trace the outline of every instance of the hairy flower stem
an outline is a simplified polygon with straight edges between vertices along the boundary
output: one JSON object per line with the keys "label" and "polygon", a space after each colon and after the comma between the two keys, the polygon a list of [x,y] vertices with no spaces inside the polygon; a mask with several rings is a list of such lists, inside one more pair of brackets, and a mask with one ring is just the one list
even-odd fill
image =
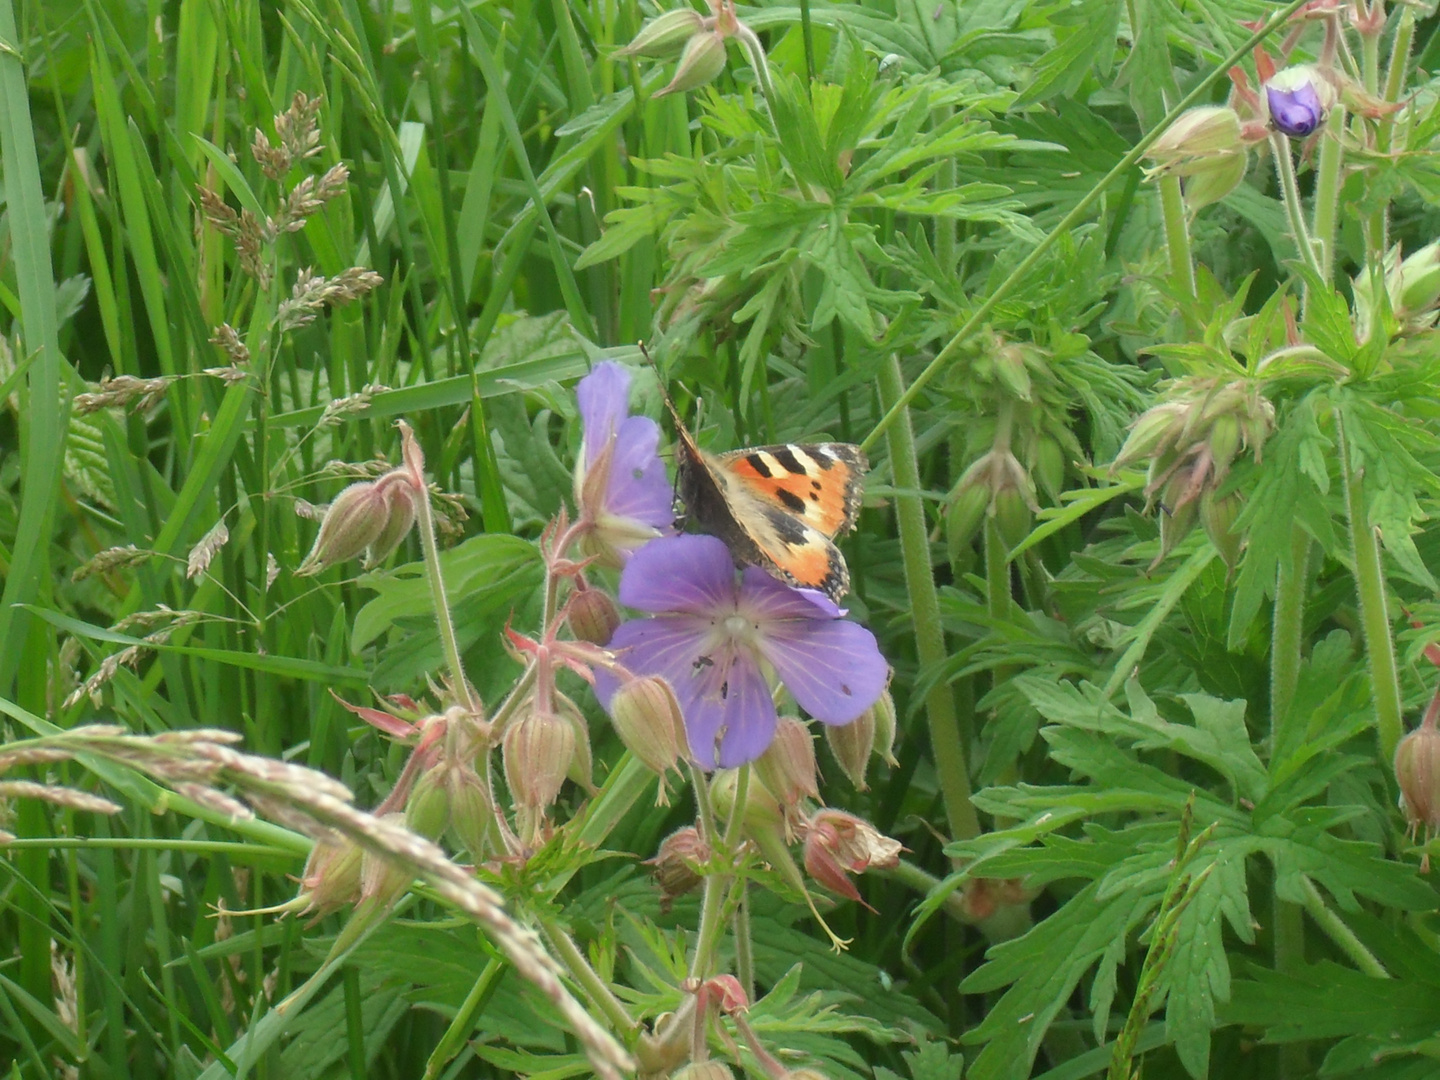
{"label": "hairy flower stem", "polygon": [[1196,294],[1196,286],[1188,227],[1188,221],[1179,176],[1165,174],[1160,177],[1158,182],[1168,257],[1172,282],[1177,291],[1183,290],[1186,296],[1193,299]]}
{"label": "hairy flower stem", "polygon": [[1275,130],[1270,136],[1271,144],[1290,228],[1301,258],[1308,269],[1318,277],[1324,280],[1306,224],[1294,168],[1293,158],[1288,138]]}
{"label": "hairy flower stem", "polygon": [[[689,971],[690,978],[703,979],[709,975],[720,936],[725,924],[723,912],[729,906],[728,895],[736,886],[743,887],[743,881],[736,881],[733,873],[710,873],[704,879],[701,915],[697,931],[697,942]],[[723,852],[726,859],[733,863],[747,800],[751,769],[747,764],[738,771],[734,802],[722,840],[716,834],[713,812],[704,775],[693,763],[690,767],[696,793],[701,833],[714,852]]]}
{"label": "hairy flower stem", "polygon": [[1375,978],[1390,978],[1389,974],[1381,962],[1376,958],[1343,920],[1329,909],[1318,889],[1308,878],[1303,878],[1303,885],[1305,892],[1304,908],[1337,947],[1365,974]]}
{"label": "hairy flower stem", "polygon": [[[1337,103],[1331,110],[1320,140],[1318,159],[1312,232],[1321,279],[1328,286],[1333,276],[1339,201],[1344,157],[1343,138],[1345,122],[1345,109]],[[1304,293],[1304,306],[1308,308],[1311,286],[1307,283]]]}
{"label": "hairy flower stem", "polygon": [[[913,430],[907,409],[887,433],[893,477],[896,489],[895,508],[901,543],[903,565],[915,632],[921,672],[935,672],[948,655],[930,558]],[[931,747],[952,839],[969,839],[980,833],[979,821],[973,806],[965,750],[962,744],[952,688],[943,680],[935,679],[926,695],[926,711]],[[904,397],[904,381],[898,357],[891,355],[880,367],[878,381],[881,406],[893,410]]]}
{"label": "hairy flower stem", "polygon": [[[1394,38],[1385,81],[1383,97],[1386,102],[1398,102],[1403,91],[1414,37],[1414,14],[1408,6],[1402,10]],[[1376,268],[1381,267],[1388,244],[1388,202],[1383,202],[1372,211],[1366,222],[1367,260]],[[1375,147],[1380,155],[1388,154],[1392,147],[1396,124],[1394,116],[1384,116],[1377,121]]]}
{"label": "hairy flower stem", "polygon": [[[483,704],[479,702],[465,674],[446,594],[429,494],[423,476],[412,477],[416,506],[418,527],[443,653],[458,695],[468,711],[476,716],[483,716]],[[408,425],[403,430],[410,439]]]}
{"label": "hairy flower stem", "polygon": [[1178,118],[1193,106],[1208,100],[1213,86],[1235,65],[1250,55],[1251,51],[1284,25],[1308,0],[1291,0],[1219,63],[1169,110],[1157,125],[1148,133],[1097,182],[969,315],[965,322],[896,401],[886,407],[886,411],[861,444],[861,449],[870,450],[926,385],[957,356],[969,340],[989,319],[999,305],[1018,287],[1058,241],[1083,220],[1118,179],[1129,174],[1150,148]]}
{"label": "hairy flower stem", "polygon": [[615,1029],[624,1036],[631,1035],[638,1023],[592,966],[566,931],[552,920],[542,920],[541,925],[552,951],[582,988],[595,1006],[605,1015]]}
{"label": "hairy flower stem", "polygon": [[1369,666],[1380,746],[1380,760],[1389,765],[1403,732],[1402,702],[1386,599],[1385,584],[1376,532],[1369,522],[1363,486],[1363,470],[1355,468],[1349,454],[1342,421],[1337,413],[1340,458],[1358,598]]}
{"label": "hairy flower stem", "polygon": [[741,881],[740,886],[741,894],[740,901],[733,927],[736,955],[736,971],[737,977],[749,1001],[755,1000],[755,988],[753,942],[752,943],[748,882]]}

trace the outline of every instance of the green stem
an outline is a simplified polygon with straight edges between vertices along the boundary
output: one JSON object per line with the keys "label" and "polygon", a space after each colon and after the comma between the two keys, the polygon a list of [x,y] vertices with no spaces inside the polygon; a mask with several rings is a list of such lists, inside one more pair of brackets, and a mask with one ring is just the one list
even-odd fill
{"label": "green stem", "polygon": [[1006,277],[970,315],[949,341],[886,412],[860,446],[869,451],[929,382],[951,361],[998,307],[1045,257],[1053,246],[1089,213],[1115,180],[1131,171],[1151,147],[1178,118],[1191,107],[1209,98],[1212,86],[1228,74],[1230,68],[1248,57],[1253,49],[1286,23],[1309,0],[1292,0],[1227,56],[1174,105],[1162,120],[1107,172]]}
{"label": "green stem", "polygon": [[[1384,88],[1384,101],[1397,102],[1402,94],[1414,37],[1414,14],[1407,6],[1401,14],[1393,42]],[[1376,207],[1369,217],[1366,230],[1368,246],[1367,257],[1375,268],[1382,266],[1385,252],[1388,246],[1388,199]],[[1396,123],[1394,117],[1386,116],[1379,119],[1376,126],[1376,151],[1382,155],[1388,154],[1392,147]]]}
{"label": "green stem", "polygon": [[1357,592],[1368,659],[1380,742],[1381,761],[1390,762],[1403,732],[1402,703],[1386,599],[1385,584],[1376,534],[1369,522],[1363,486],[1363,469],[1355,468],[1350,457],[1342,423],[1337,413],[1337,428]]}
{"label": "green stem", "polygon": [[751,933],[748,883],[742,883],[741,901],[733,927],[736,952],[736,967],[737,977],[746,995],[747,1000],[753,1002],[755,998],[754,958]]}
{"label": "green stem", "polygon": [[474,1029],[475,1021],[493,995],[509,965],[497,958],[492,958],[488,962],[427,1061],[423,1080],[436,1080],[444,1068],[459,1052],[470,1032]]}
{"label": "green stem", "polygon": [[1295,524],[1292,530],[1290,558],[1281,560],[1277,573],[1273,620],[1271,658],[1271,729],[1272,757],[1284,752],[1289,745],[1288,716],[1299,678],[1304,637],[1303,629],[1310,545],[1310,538],[1303,528]]}
{"label": "green stem", "polygon": [[475,716],[483,716],[483,704],[477,699],[465,673],[452,620],[443,579],[433,517],[429,499],[429,492],[423,481],[414,492],[420,536],[430,589],[443,652],[458,694],[468,710]]}
{"label": "green stem", "polygon": [[1318,160],[1312,235],[1314,239],[1321,279],[1328,284],[1333,274],[1337,221],[1344,155],[1343,139],[1345,122],[1345,109],[1339,104],[1332,108],[1320,140]]}
{"label": "green stem", "polygon": [[1174,285],[1192,299],[1196,296],[1196,286],[1188,227],[1188,220],[1179,177],[1171,174],[1160,176],[1158,183],[1171,277]]}
{"label": "green stem", "polygon": [[[894,484],[899,494],[894,499],[904,570],[921,671],[936,672],[946,658],[947,650],[931,563],[914,437],[908,410],[900,411],[900,422],[892,425],[887,433]],[[972,838],[980,833],[980,825],[973,805],[965,751],[960,739],[958,718],[952,689],[943,679],[934,680],[925,698],[930,742],[952,839]],[[878,382],[881,404],[889,410],[897,410],[906,393],[898,357],[892,355],[879,367]]]}
{"label": "green stem", "polygon": [[637,1023],[607,984],[594,969],[565,930],[549,920],[542,922],[546,937],[558,959],[563,963],[572,976],[583,988],[595,1006],[600,1009],[618,1032],[627,1036],[635,1030]]}
{"label": "green stem", "polygon": [[1366,947],[1342,919],[1329,909],[1315,885],[1308,879],[1303,879],[1305,892],[1304,908],[1337,947],[1365,974],[1375,978],[1390,978],[1389,974],[1382,964]]}
{"label": "green stem", "polygon": [[1271,143],[1290,228],[1302,260],[1315,275],[1323,279],[1304,217],[1304,213],[1295,173],[1293,159],[1288,138],[1277,131],[1271,133]]}

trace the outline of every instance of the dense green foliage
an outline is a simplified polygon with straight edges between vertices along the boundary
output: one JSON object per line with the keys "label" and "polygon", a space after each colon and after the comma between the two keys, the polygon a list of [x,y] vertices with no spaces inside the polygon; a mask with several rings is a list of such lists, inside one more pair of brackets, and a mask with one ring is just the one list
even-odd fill
{"label": "dense green foliage", "polygon": [[[680,1075],[695,1009],[711,1056],[753,1076],[952,1080],[1308,1077],[1416,1080],[1440,1073],[1440,897],[1420,866],[1440,817],[1431,723],[1407,748],[1405,812],[1392,761],[1437,683],[1440,472],[1440,248],[1440,38],[1428,7],[1234,0],[823,0],[741,8],[717,77],[686,87],[687,65],[619,53],[661,8],[631,0],[0,0],[0,722],[0,1063],[13,1077],[569,1077],[631,1064]],[[824,805],[856,815],[907,849],[876,847],[853,903],[816,855],[821,817],[792,820],[805,849],[757,820],[762,770],[670,772],[668,798],[584,683],[599,651],[551,679],[548,658],[576,580],[549,541],[587,531],[573,476],[583,439],[573,384],[605,359],[633,373],[635,411],[662,416],[661,383],[710,450],[828,438],[862,445],[872,464],[857,530],[842,541],[853,584],[845,603],[893,666],[896,744],[854,782],[814,723]],[[354,811],[316,769],[384,816],[440,753],[450,776],[520,805],[528,780],[501,734],[554,692],[567,735],[591,747],[552,807],[486,825],[409,800],[407,824]],[[393,555],[375,528],[341,558],[309,557],[327,503],[357,482],[410,508]],[[644,860],[699,815],[704,895],[662,896]],[[1323,107],[1308,139],[1273,130],[1263,82],[1288,60]],[[365,857],[365,883],[322,903],[314,837]],[[588,583],[614,594],[615,567],[590,566]],[[731,971],[752,1005],[727,1009]]]}

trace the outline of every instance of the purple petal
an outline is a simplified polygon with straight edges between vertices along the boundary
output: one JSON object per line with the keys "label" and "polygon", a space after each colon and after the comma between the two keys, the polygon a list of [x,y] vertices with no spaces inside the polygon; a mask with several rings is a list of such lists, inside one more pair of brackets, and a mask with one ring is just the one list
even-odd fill
{"label": "purple petal", "polygon": [[[718,766],[732,768],[761,756],[773,738],[777,718],[770,690],[753,656],[747,650],[730,647],[709,656],[703,652],[711,638],[709,619],[680,615],[631,621],[618,628],[609,646],[632,673],[664,676],[674,690],[684,719],[692,755],[702,767],[709,769]],[[596,693],[607,707],[619,684],[614,675],[601,669],[596,672]]]}
{"label": "purple petal", "polygon": [[837,618],[845,613],[825,595],[817,590],[795,588],[779,581],[758,567],[750,566],[744,570],[740,590],[740,603],[745,613],[756,621],[795,619]]}
{"label": "purple petal", "polygon": [[674,491],[658,453],[660,427],[648,417],[634,416],[624,420],[618,427],[610,464],[610,472],[605,499],[605,510],[614,515],[639,521],[656,529],[664,529],[674,523]]}
{"label": "purple petal", "polygon": [[[677,674],[684,675],[693,669],[709,630],[708,620],[683,615],[634,620],[619,625],[606,648],[617,653],[620,663],[636,675],[654,674],[663,676],[674,685]],[[607,669],[596,667],[595,672],[595,690],[601,704],[607,708],[619,684],[618,678]]]}
{"label": "purple petal", "polygon": [[871,632],[858,624],[844,620],[809,620],[786,621],[764,628],[761,650],[799,705],[814,718],[831,725],[849,724],[877,701],[888,680],[888,667]]}
{"label": "purple petal", "polygon": [[1293,137],[1305,137],[1314,132],[1324,118],[1325,109],[1314,86],[1307,82],[1289,90],[1267,85],[1267,101],[1274,125],[1283,134]]}
{"label": "purple petal", "polygon": [[734,612],[736,591],[733,562],[727,546],[718,538],[701,535],[681,535],[656,539],[645,545],[630,558],[622,574],[618,593],[620,601],[627,606],[651,613],[676,612],[721,618]]}
{"label": "purple petal", "polygon": [[584,450],[586,466],[591,466],[611,435],[617,433],[628,414],[628,397],[631,378],[629,371],[614,361],[602,361],[576,385],[576,395],[584,432]]}

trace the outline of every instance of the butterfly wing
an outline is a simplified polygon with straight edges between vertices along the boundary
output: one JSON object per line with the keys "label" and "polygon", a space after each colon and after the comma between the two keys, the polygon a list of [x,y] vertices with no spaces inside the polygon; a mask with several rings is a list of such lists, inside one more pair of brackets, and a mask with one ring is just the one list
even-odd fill
{"label": "butterfly wing", "polygon": [[821,590],[836,601],[849,589],[848,569],[832,538],[853,526],[861,499],[861,480],[867,464],[858,448],[844,444],[791,445],[764,447],[714,457],[681,440],[682,493],[699,527],[725,540],[738,561],[759,566],[792,585]]}
{"label": "butterfly wing", "polygon": [[790,444],[749,449],[723,455],[718,458],[719,466],[763,499],[777,503],[826,537],[831,539],[853,528],[861,504],[864,474],[868,468],[868,460],[857,446],[840,443]]}

